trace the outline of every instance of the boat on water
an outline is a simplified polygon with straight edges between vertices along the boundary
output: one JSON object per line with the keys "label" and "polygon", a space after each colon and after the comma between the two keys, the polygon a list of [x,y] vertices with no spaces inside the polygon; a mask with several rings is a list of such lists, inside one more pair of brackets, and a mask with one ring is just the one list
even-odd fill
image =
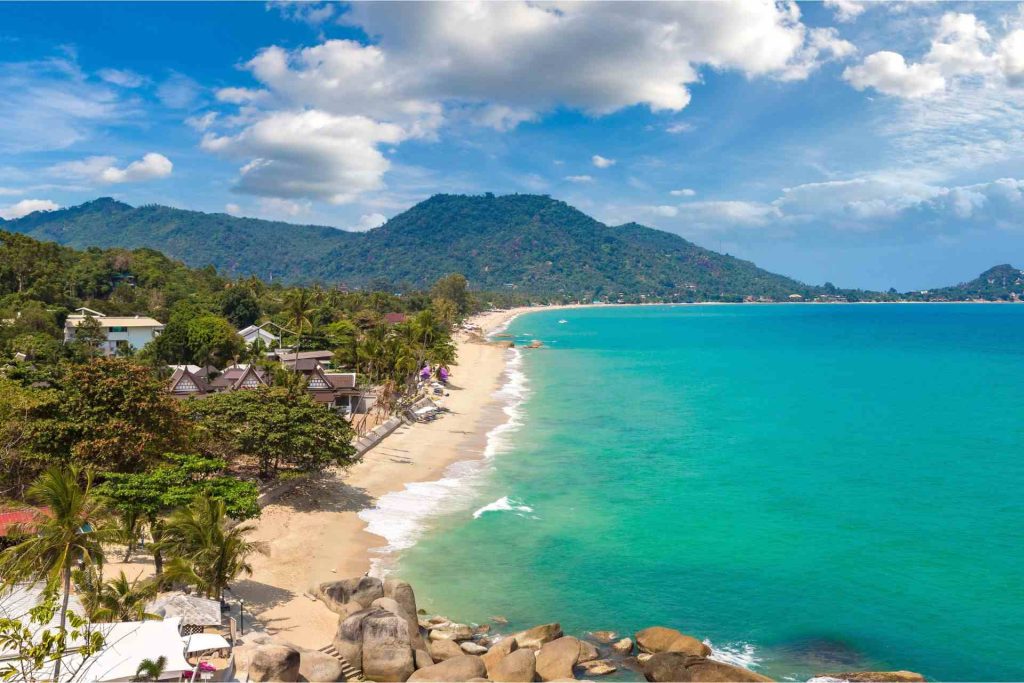
{"label": "boat on water", "polygon": [[560,324],[564,324],[568,322],[568,321],[564,319],[561,319],[557,322]]}

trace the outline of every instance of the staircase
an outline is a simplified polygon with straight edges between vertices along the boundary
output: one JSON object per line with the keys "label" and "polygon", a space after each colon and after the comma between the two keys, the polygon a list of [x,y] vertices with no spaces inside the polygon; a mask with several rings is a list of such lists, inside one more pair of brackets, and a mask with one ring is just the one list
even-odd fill
{"label": "staircase", "polygon": [[341,664],[343,673],[346,681],[350,681],[365,682],[366,680],[361,671],[355,667],[342,655],[337,650],[333,644],[318,649],[319,651],[338,660]]}

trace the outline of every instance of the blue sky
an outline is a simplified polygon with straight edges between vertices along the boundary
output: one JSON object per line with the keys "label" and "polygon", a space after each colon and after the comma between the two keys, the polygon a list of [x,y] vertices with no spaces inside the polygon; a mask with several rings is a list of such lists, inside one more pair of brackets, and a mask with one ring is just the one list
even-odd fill
{"label": "blue sky", "polygon": [[365,230],[436,192],[550,193],[613,225],[636,220],[809,282],[878,288],[925,288],[965,280],[996,263],[1024,264],[1024,8],[1012,3],[868,3],[833,0],[820,4],[698,3],[415,3],[336,4],[190,3],[0,3],[0,217],[8,218],[110,195],[135,205],[149,203]]}

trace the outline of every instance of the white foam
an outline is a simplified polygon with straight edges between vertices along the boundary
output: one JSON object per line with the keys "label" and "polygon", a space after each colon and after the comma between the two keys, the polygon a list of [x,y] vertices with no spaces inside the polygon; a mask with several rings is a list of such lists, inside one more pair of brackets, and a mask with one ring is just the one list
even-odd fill
{"label": "white foam", "polygon": [[754,646],[748,643],[739,643],[720,646],[715,646],[708,639],[703,642],[711,648],[711,652],[709,658],[714,660],[748,669],[755,667],[761,662],[760,657],[757,656]]}
{"label": "white foam", "polygon": [[519,513],[528,512],[532,512],[533,508],[518,501],[515,501],[507,496],[503,496],[495,501],[476,510],[472,515],[475,520],[484,514],[488,512],[510,511]]}
{"label": "white foam", "polygon": [[464,509],[482,483],[494,457],[509,449],[509,435],[522,425],[522,405],[528,393],[526,376],[521,372],[522,356],[518,349],[509,349],[505,375],[507,380],[492,396],[501,403],[508,420],[488,431],[482,460],[459,461],[449,465],[440,481],[407,483],[404,489],[386,494],[379,499],[376,507],[361,510],[358,515],[367,525],[367,531],[386,539],[387,545],[371,550],[379,556],[372,560],[371,575],[382,576],[389,571],[387,564],[394,554],[413,546],[426,529],[429,520],[437,515]]}

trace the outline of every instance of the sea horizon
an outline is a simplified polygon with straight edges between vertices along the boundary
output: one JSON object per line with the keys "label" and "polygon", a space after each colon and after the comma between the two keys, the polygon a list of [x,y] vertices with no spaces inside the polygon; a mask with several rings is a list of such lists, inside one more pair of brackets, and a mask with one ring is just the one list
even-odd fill
{"label": "sea horizon", "polygon": [[[992,373],[992,353],[1010,353],[996,348],[984,351],[984,340],[997,331],[992,325],[1024,326],[1024,318],[1011,307],[946,307],[948,311],[968,311],[969,320],[943,312],[943,304],[922,308],[903,303],[902,310],[928,311],[923,315],[901,313],[901,304],[885,307],[886,314],[878,321],[870,308],[823,304],[814,307],[757,305],[707,308],[717,312],[694,315],[700,305],[581,306],[573,309],[529,310],[493,333],[505,330],[522,346],[538,338],[545,346],[539,349],[509,350],[510,363],[502,388],[495,395],[507,418],[490,431],[484,459],[451,464],[442,480],[412,486],[382,499],[368,530],[390,539],[382,569],[413,582],[428,610],[460,620],[484,622],[497,613],[511,621],[510,629],[545,621],[560,621],[567,633],[579,635],[606,628],[625,634],[652,624],[673,627],[707,641],[716,657],[782,679],[806,678],[823,672],[855,669],[914,669],[935,680],[981,680],[1014,678],[1014,658],[976,652],[954,663],[939,661],[934,653],[913,651],[914,631],[896,625],[871,627],[872,619],[885,620],[907,606],[898,598],[898,585],[913,575],[914,598],[903,598],[921,608],[917,601],[943,594],[938,588],[962,575],[964,565],[912,567],[911,562],[923,562],[928,550],[956,554],[956,549],[941,544],[898,552],[898,542],[928,541],[920,529],[911,537],[909,530],[920,522],[911,514],[900,527],[892,518],[872,519],[873,514],[892,513],[892,500],[868,498],[863,483],[843,481],[842,473],[824,463],[816,475],[829,483],[828,498],[860,497],[865,506],[861,513],[836,516],[830,520],[852,526],[838,529],[834,548],[817,536],[824,531],[805,522],[790,530],[792,538],[756,538],[754,501],[769,507],[768,516],[797,514],[802,507],[816,509],[810,500],[803,506],[798,493],[809,495],[821,481],[803,480],[796,491],[773,479],[781,499],[753,493],[765,485],[756,475],[737,482],[723,472],[690,463],[681,472],[671,471],[664,482],[636,470],[633,484],[658,503],[658,515],[679,502],[664,487],[688,484],[696,487],[706,478],[716,484],[679,492],[684,500],[697,496],[718,519],[708,521],[721,543],[734,550],[751,535],[762,544],[745,551],[773,559],[772,565],[760,558],[750,576],[730,576],[723,586],[709,583],[696,601],[703,606],[700,616],[685,616],[690,610],[680,596],[662,584],[677,584],[676,572],[688,563],[706,579],[715,565],[728,577],[733,562],[743,565],[743,557],[732,558],[724,566],[697,552],[696,558],[658,551],[656,565],[672,573],[653,579],[645,569],[640,548],[629,546],[635,523],[653,522],[634,512],[645,508],[644,502],[635,492],[616,502],[632,480],[594,464],[593,477],[579,474],[580,460],[622,449],[611,445],[616,438],[653,444],[647,456],[660,450],[676,456],[672,439],[659,432],[657,421],[620,410],[591,425],[603,437],[590,442],[587,431],[573,428],[565,418],[573,412],[576,425],[588,426],[597,416],[576,414],[581,405],[594,405],[573,396],[593,386],[584,376],[609,351],[599,339],[610,334],[618,365],[626,369],[609,372],[610,379],[634,378],[641,385],[647,372],[658,374],[666,370],[658,359],[680,354],[685,359],[686,345],[646,349],[642,344],[629,356],[620,345],[622,325],[643,336],[647,325],[687,324],[692,334],[723,334],[734,324],[749,333],[766,324],[775,334],[794,325],[800,330],[823,332],[841,353],[864,355],[843,341],[844,324],[867,325],[874,332],[893,333],[904,341],[885,336],[871,352],[908,355],[917,360],[890,381],[921,371],[929,362],[942,361],[955,369]],[[849,553],[877,544],[893,555],[866,561],[869,567],[899,565],[886,570],[895,573],[893,586],[883,587],[878,571],[851,571],[843,581],[819,581],[814,590],[794,593],[795,587],[785,580],[798,576],[803,580],[837,570],[834,564],[825,564],[819,572],[796,566],[791,553],[819,552],[859,566]],[[710,374],[701,378],[706,404],[721,400],[712,381],[737,382],[778,397],[780,389],[762,385],[763,373],[750,373],[735,348],[708,348],[704,338],[700,354]],[[645,591],[668,590],[667,599],[680,605],[679,610],[626,608],[619,614],[607,604],[613,599],[582,600],[574,581],[594,581],[586,595],[618,593],[607,581],[617,581],[615,567],[626,576],[641,574]],[[855,386],[878,379],[863,366],[840,372],[846,380],[834,386],[838,393],[853,392],[850,407],[882,409]],[[717,437],[701,434],[701,444],[710,454],[726,456],[738,448],[743,463],[751,464],[751,454],[729,434],[730,419],[717,427]],[[912,473],[891,485],[909,500],[934,495],[938,500],[950,492],[929,477],[929,489]],[[830,614],[821,604],[833,599],[827,592],[840,586],[853,593],[836,605],[873,599],[854,615]],[[755,594],[777,594],[762,614],[746,613],[741,601],[760,581],[766,582]],[[965,342],[970,352],[948,345],[952,333],[969,323],[976,334]],[[967,437],[946,442],[944,453],[932,453],[939,462],[964,452]],[[689,406],[690,438],[709,427],[697,428],[709,415],[701,415],[701,405]],[[551,578],[559,572],[559,556],[571,557],[574,568],[565,578],[570,584],[560,591],[561,582]],[[932,349],[937,355],[929,360],[919,343],[936,334],[947,346]],[[799,354],[809,342],[775,339],[787,353]],[[685,526],[693,542],[709,542],[711,530]],[[401,517],[401,510],[418,509],[418,515],[399,524],[400,531],[387,526]],[[780,427],[776,439],[792,439],[785,429],[807,429],[802,421]],[[549,448],[568,449],[576,454],[552,463]],[[722,505],[721,499],[752,496],[750,505]],[[674,538],[671,524],[643,539]],[[445,579],[453,564],[460,566],[460,580],[453,585]],[[729,370],[729,354],[735,355],[746,379]],[[846,320],[825,314],[829,311],[863,311]],[[1021,510],[1004,505],[1014,515],[1001,523],[1011,530]],[[989,605],[974,605],[977,619],[990,618]],[[1011,467],[1001,485],[1020,479],[1020,469]],[[1008,647],[1010,636],[992,638],[991,648]],[[905,429],[886,428],[894,439],[910,438]],[[835,436],[827,432],[806,444],[820,446]],[[850,464],[843,447],[836,454],[838,468]],[[930,511],[945,525],[953,510]],[[513,543],[529,557],[508,555],[508,544]],[[540,585],[536,596],[528,598],[523,584]],[[607,564],[594,560],[606,552],[618,560]],[[969,511],[975,525],[985,527],[988,522]],[[572,486],[567,492],[550,483],[556,479]],[[610,499],[612,513],[593,504]],[[636,672],[619,671],[622,680],[640,676]],[[860,447],[870,453],[873,443],[867,436]],[[617,454],[628,459],[638,456],[636,449]],[[626,528],[617,527],[618,515],[630,520]],[[755,337],[749,343],[772,355]],[[778,534],[781,528],[777,519],[767,526]],[[483,552],[491,561],[471,564]],[[973,587],[976,591],[991,587],[983,580]],[[795,599],[790,615],[782,602]],[[1009,354],[1013,363],[1024,363],[1019,354]],[[980,407],[963,405],[965,416]],[[777,618],[778,629],[764,623]]]}

